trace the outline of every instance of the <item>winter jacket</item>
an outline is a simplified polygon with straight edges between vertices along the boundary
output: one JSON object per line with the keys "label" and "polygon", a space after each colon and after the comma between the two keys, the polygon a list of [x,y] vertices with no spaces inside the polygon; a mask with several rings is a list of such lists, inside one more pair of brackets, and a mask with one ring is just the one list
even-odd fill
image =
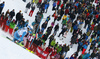
{"label": "winter jacket", "polygon": [[39,3],[43,2],[41,1],[43,0],[39,0]]}
{"label": "winter jacket", "polygon": [[62,24],[66,24],[67,22],[67,20],[65,18],[62,22]]}
{"label": "winter jacket", "polygon": [[46,41],[48,37],[47,34],[44,34],[42,37],[43,40]]}
{"label": "winter jacket", "polygon": [[61,52],[62,48],[63,47],[58,47],[57,52],[57,53]]}
{"label": "winter jacket", "polygon": [[9,26],[11,22],[12,21],[7,20],[6,23],[7,26]]}
{"label": "winter jacket", "polygon": [[0,8],[3,8],[5,4],[1,3],[0,6]]}
{"label": "winter jacket", "polygon": [[35,1],[36,0],[31,1],[34,3]]}
{"label": "winter jacket", "polygon": [[42,25],[42,29],[43,27],[44,29],[47,27],[47,23],[43,23]]}
{"label": "winter jacket", "polygon": [[51,34],[52,28],[53,27],[48,27],[47,30],[47,34]]}
{"label": "winter jacket", "polygon": [[75,19],[75,15],[72,13],[71,12],[70,17],[71,19]]}
{"label": "winter jacket", "polygon": [[23,32],[22,36],[20,37],[20,41],[23,41],[24,36],[28,33],[27,32]]}
{"label": "winter jacket", "polygon": [[56,25],[54,29],[56,31],[59,29],[59,25]]}
{"label": "winter jacket", "polygon": [[35,7],[31,7],[31,10],[34,11],[35,9]]}
{"label": "winter jacket", "polygon": [[14,28],[16,24],[12,22],[10,24],[10,28],[14,29]]}
{"label": "winter jacket", "polygon": [[39,1],[40,0],[35,0],[36,5]]}
{"label": "winter jacket", "polygon": [[24,27],[27,27],[29,23],[29,22],[26,21],[24,25]]}
{"label": "winter jacket", "polygon": [[14,32],[14,38],[18,40],[20,38],[20,34],[19,36],[18,31]]}
{"label": "winter jacket", "polygon": [[70,59],[74,59],[74,57],[70,57]]}
{"label": "winter jacket", "polygon": [[94,52],[91,54],[91,58],[97,57],[96,56],[96,54]]}
{"label": "winter jacket", "polygon": [[24,27],[23,26],[22,24],[18,24],[17,26],[19,30],[20,29]]}
{"label": "winter jacket", "polygon": [[85,55],[82,55],[82,59],[86,58],[85,57]]}
{"label": "winter jacket", "polygon": [[18,24],[22,23],[23,27],[25,25],[25,21],[24,20],[20,20]]}
{"label": "winter jacket", "polygon": [[67,10],[66,8],[65,13],[68,14],[69,12],[68,8]]}
{"label": "winter jacket", "polygon": [[55,46],[56,43],[53,39],[51,42],[51,46]]}
{"label": "winter jacket", "polygon": [[60,1],[58,0],[57,3],[57,5],[60,5]]}
{"label": "winter jacket", "polygon": [[98,29],[97,34],[100,34],[100,30],[99,31]]}
{"label": "winter jacket", "polygon": [[59,47],[58,44],[55,44],[55,48],[57,49]]}
{"label": "winter jacket", "polygon": [[10,14],[11,18],[15,16],[15,12],[11,11]]}
{"label": "winter jacket", "polygon": [[53,5],[54,8],[56,6],[56,2],[54,2]]}
{"label": "winter jacket", "polygon": [[71,42],[73,45],[75,43],[77,38],[75,37],[74,39],[74,35],[73,37],[72,35]]}
{"label": "winter jacket", "polygon": [[87,18],[90,14],[88,13],[86,14]]}
{"label": "winter jacket", "polygon": [[49,15],[46,20],[48,22],[50,19]]}
{"label": "winter jacket", "polygon": [[87,49],[86,43],[84,46],[83,44],[83,48],[86,49]]}
{"label": "winter jacket", "polygon": [[99,15],[97,15],[99,14],[95,15],[96,19],[98,19]]}
{"label": "winter jacket", "polygon": [[30,3],[27,3],[26,8],[30,9],[31,5]]}
{"label": "winter jacket", "polygon": [[16,15],[16,20],[21,20],[22,16],[20,12],[19,11]]}
{"label": "winter jacket", "polygon": [[95,25],[93,25],[95,24],[91,25],[91,30],[93,30]]}
{"label": "winter jacket", "polygon": [[38,38],[41,38],[42,36],[42,34],[38,34]]}
{"label": "winter jacket", "polygon": [[49,7],[49,3],[46,3],[45,5],[45,9],[47,9]]}
{"label": "winter jacket", "polygon": [[32,22],[32,26],[36,25],[35,24],[35,22]]}
{"label": "winter jacket", "polygon": [[40,23],[41,20],[40,15],[37,15],[37,20],[36,18],[37,23]]}
{"label": "winter jacket", "polygon": [[62,20],[67,18],[67,16],[65,14],[62,19]]}
{"label": "winter jacket", "polygon": [[78,30],[78,26],[76,25],[74,25],[73,29],[76,30]]}
{"label": "winter jacket", "polygon": [[54,22],[52,22],[51,24],[52,28],[54,26]]}
{"label": "winter jacket", "polygon": [[63,5],[62,3],[60,7],[63,8],[64,7],[64,3]]}
{"label": "winter jacket", "polygon": [[84,59],[85,59],[89,58],[90,54],[89,53],[85,54],[85,55]]}
{"label": "winter jacket", "polygon": [[48,47],[44,50],[49,53],[53,50],[52,49]]}

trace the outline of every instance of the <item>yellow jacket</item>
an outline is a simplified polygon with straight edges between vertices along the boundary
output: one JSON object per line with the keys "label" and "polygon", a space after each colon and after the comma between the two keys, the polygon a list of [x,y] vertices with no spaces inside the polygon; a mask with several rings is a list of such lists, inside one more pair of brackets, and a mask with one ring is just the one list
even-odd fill
{"label": "yellow jacket", "polygon": [[33,0],[33,4],[35,1],[36,0]]}
{"label": "yellow jacket", "polygon": [[62,19],[62,20],[67,18],[67,16],[65,14]]}

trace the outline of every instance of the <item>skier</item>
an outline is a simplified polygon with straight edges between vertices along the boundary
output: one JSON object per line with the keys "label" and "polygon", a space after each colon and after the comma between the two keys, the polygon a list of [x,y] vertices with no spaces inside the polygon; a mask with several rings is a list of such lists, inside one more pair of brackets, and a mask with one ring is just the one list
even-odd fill
{"label": "skier", "polygon": [[36,6],[32,6],[31,9],[30,13],[29,14],[30,17],[32,17],[35,7]]}
{"label": "skier", "polygon": [[25,12],[26,14],[29,8],[30,10],[31,5],[30,1],[29,3],[27,3]]}

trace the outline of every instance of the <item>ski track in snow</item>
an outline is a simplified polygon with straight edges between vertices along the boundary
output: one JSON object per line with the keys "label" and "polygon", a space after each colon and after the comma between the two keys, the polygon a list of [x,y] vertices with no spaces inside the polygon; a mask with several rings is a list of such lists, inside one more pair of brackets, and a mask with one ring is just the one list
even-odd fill
{"label": "ski track in snow", "polygon": [[[27,3],[22,1],[22,0],[1,0],[0,4],[2,1],[5,1],[5,6],[3,10],[5,12],[9,9],[10,11],[12,10],[15,9],[15,15],[16,13],[19,12],[20,9],[22,12],[25,19],[25,20],[29,20],[29,24],[31,26],[31,24],[35,20],[35,15],[36,15],[36,13],[38,12],[39,9],[38,8],[35,8],[34,12],[32,17],[28,16],[30,11],[29,9],[27,13],[24,13],[25,10],[25,7]],[[70,44],[70,41],[71,39],[70,39],[72,35],[72,33],[68,32],[67,37],[62,40],[59,40],[63,38],[61,36],[60,37],[57,37],[61,30],[62,25],[61,22],[62,20],[60,22],[56,21],[55,25],[54,26],[55,27],[55,26],[57,23],[59,23],[60,27],[59,31],[57,32],[57,35],[55,37],[56,38],[56,42],[59,42],[59,44],[62,44],[62,45],[66,43],[68,45]],[[50,1],[50,6],[49,5],[48,12],[43,14],[43,18],[41,23],[40,26],[42,25],[43,22],[45,22],[46,18],[48,16],[50,15],[51,18],[51,20],[48,22],[48,26],[47,27],[49,27],[53,21],[54,18],[52,16],[53,13],[54,13],[54,11],[52,11],[52,4],[54,3],[52,1]],[[72,48],[70,48],[70,51],[67,52],[67,56],[66,57],[70,57],[77,50],[77,44],[74,44]],[[6,34],[4,31],[1,30],[1,28],[0,28],[0,32],[3,36],[7,36],[10,37],[11,39],[13,39],[13,37],[11,37],[11,35],[9,35],[8,31]],[[82,27],[82,30],[84,34],[84,32],[86,32],[86,29],[85,29]],[[47,44],[46,46],[48,46],[48,43],[49,43],[49,39],[46,42]],[[44,30],[44,33],[46,32],[47,28]],[[53,33],[53,30],[54,28],[53,27],[51,34]],[[2,48],[6,48],[7,50],[8,48],[5,47],[2,47]],[[28,0],[27,2],[31,1],[31,0]],[[96,5],[95,3],[92,4]],[[15,16],[14,17],[13,19],[15,19]],[[11,59],[11,58],[8,58],[8,59]],[[16,49],[18,49],[17,47]],[[7,53],[9,53],[8,51]],[[84,26],[84,24],[83,25]],[[42,28],[40,27],[40,28]],[[1,43],[0,44],[1,45]],[[77,16],[76,16],[77,17]],[[76,18],[75,19],[76,19]],[[9,45],[9,44],[8,44]],[[0,48],[1,49],[1,48]],[[15,49],[15,48],[14,49]],[[81,54],[81,53],[80,53]]]}

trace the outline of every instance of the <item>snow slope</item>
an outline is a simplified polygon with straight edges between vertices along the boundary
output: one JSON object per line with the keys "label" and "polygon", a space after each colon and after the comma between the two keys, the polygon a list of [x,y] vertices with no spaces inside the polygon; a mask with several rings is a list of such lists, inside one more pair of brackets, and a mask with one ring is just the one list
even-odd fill
{"label": "snow slope", "polygon": [[[2,34],[0,34],[0,59],[35,59],[33,58],[37,59],[41,59],[39,57],[34,54],[31,53],[19,46],[13,42],[10,41],[2,36]],[[1,31],[0,33],[2,33]]]}

